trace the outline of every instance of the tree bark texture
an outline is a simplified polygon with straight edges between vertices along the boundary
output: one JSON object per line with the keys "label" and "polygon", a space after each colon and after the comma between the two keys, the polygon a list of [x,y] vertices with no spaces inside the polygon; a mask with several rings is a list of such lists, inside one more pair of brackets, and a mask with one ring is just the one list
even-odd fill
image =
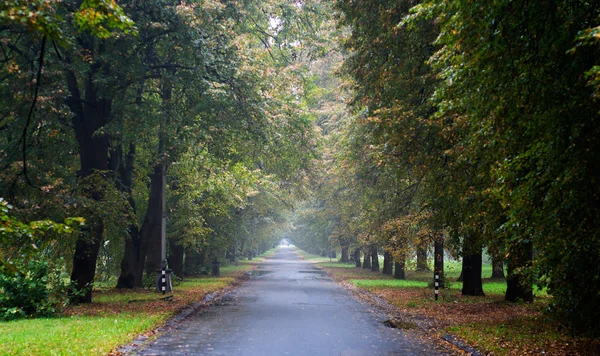
{"label": "tree bark texture", "polygon": [[406,279],[405,272],[405,262],[403,261],[395,261],[394,266],[394,278],[397,279],[404,280]]}
{"label": "tree bark texture", "polygon": [[385,251],[384,254],[383,268],[382,271],[383,274],[392,275],[393,271],[393,258],[390,252]]}
{"label": "tree bark texture", "polygon": [[372,247],[371,250],[371,260],[372,258],[371,265],[371,271],[378,271],[380,270],[379,261],[378,252],[376,247]]}
{"label": "tree bark texture", "polygon": [[[72,123],[79,149],[80,167],[78,183],[84,196],[97,202],[102,202],[104,198],[103,187],[99,187],[97,181],[92,184],[86,184],[85,178],[89,177],[96,172],[100,172],[99,179],[106,179],[102,172],[108,172],[108,166],[109,136],[100,133],[100,129],[110,122],[111,116],[111,100],[98,97],[98,87],[94,77],[95,73],[101,68],[95,61],[90,67],[88,74],[84,81],[84,93],[82,97],[77,78],[74,72],[69,69],[66,73],[66,80],[70,96],[66,102],[73,114]],[[74,293],[73,302],[91,303],[92,299],[91,285],[94,281],[98,254],[104,231],[104,224],[101,218],[89,211],[88,217],[84,215],[87,227],[83,228],[76,242],[71,278],[78,290],[86,290],[82,293]],[[88,46],[93,54],[94,42],[89,40]]]}
{"label": "tree bark texture", "polygon": [[341,262],[344,263],[348,263],[349,261],[349,254],[348,252],[349,248],[346,244],[346,246],[341,246]]}
{"label": "tree bark texture", "polygon": [[519,300],[522,300],[526,302],[533,302],[533,289],[531,284],[527,284],[523,276],[515,272],[517,268],[528,267],[531,263],[533,250],[531,243],[521,243],[511,249],[508,261],[508,265],[507,288],[505,296],[505,301],[515,302]]}
{"label": "tree bark texture", "polygon": [[417,247],[417,259],[416,270],[419,271],[430,271],[430,269],[427,262],[427,246],[426,244],[422,244]]}
{"label": "tree bark texture", "polygon": [[355,267],[361,267],[361,262],[360,257],[361,259],[361,252],[358,248],[354,250],[354,257]]}
{"label": "tree bark texture", "polygon": [[[482,285],[482,251],[481,247],[477,248],[471,248],[473,247],[467,249],[467,251],[463,252],[462,261],[462,270],[463,282],[462,295],[477,296],[484,296]],[[468,243],[468,239],[465,239],[464,243]]]}
{"label": "tree bark texture", "polygon": [[370,250],[368,249],[366,249],[364,253],[362,269],[371,269],[371,259]]}
{"label": "tree bark texture", "polygon": [[200,270],[205,264],[206,255],[206,251],[197,251],[192,249],[188,249],[185,251],[184,268],[184,276],[195,276],[200,274]]}
{"label": "tree bark texture", "polygon": [[496,257],[492,256],[492,273],[491,278],[494,279],[505,279],[504,268],[504,262],[500,257]]}
{"label": "tree bark texture", "polygon": [[[142,287],[142,280],[143,262],[141,252],[141,242],[138,225],[136,221],[132,221],[128,229],[128,237],[125,242],[124,255],[121,264],[120,275],[117,282],[116,288],[127,288]],[[118,178],[117,187],[128,195],[128,201],[133,213],[136,214],[136,205],[132,196],[133,180],[133,173],[136,147],[134,143],[130,143],[129,151],[124,160],[120,160],[118,167]]]}
{"label": "tree bark texture", "polygon": [[214,277],[219,277],[220,275],[220,262],[217,256],[214,256],[211,262],[211,276]]}
{"label": "tree bark texture", "polygon": [[142,227],[140,233],[142,244],[142,260],[145,259],[145,271],[148,276],[154,275],[161,266],[161,238],[162,202],[162,165],[156,165],[150,177],[150,192],[148,202],[148,206]]}
{"label": "tree bark texture", "polygon": [[183,243],[170,241],[170,252],[168,262],[169,267],[174,275],[182,279],[184,268],[184,248]]}

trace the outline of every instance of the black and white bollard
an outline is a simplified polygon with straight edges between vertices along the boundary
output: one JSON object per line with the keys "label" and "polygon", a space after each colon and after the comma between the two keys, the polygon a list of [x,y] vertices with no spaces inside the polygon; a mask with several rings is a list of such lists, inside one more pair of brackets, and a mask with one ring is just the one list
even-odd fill
{"label": "black and white bollard", "polygon": [[156,270],[156,291],[163,294],[172,292],[171,275],[171,270],[166,268],[166,266],[161,267],[163,268]]}
{"label": "black and white bollard", "polygon": [[436,302],[438,300],[439,288],[439,274],[436,273],[435,275],[434,288],[435,298]]}

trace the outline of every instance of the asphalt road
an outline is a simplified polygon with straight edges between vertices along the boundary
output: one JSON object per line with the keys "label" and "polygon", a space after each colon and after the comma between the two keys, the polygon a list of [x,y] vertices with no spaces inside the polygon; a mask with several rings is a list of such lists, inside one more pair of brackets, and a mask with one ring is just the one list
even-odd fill
{"label": "asphalt road", "polygon": [[281,246],[273,257],[261,264],[247,283],[227,295],[216,305],[186,318],[143,349],[137,351],[141,355],[246,355],[250,356],[283,355],[342,355],[346,356],[411,355],[433,355],[437,352],[429,345],[413,339],[400,330],[389,328],[381,323],[388,318],[385,314],[359,301],[308,262],[301,260],[295,252],[286,246]]}

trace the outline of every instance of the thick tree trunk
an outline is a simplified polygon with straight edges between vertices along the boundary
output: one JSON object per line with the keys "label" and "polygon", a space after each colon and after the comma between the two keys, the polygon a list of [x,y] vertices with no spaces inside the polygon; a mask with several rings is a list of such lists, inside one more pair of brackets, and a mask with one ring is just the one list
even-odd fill
{"label": "thick tree trunk", "polygon": [[153,276],[161,266],[161,240],[162,206],[162,165],[156,165],[150,177],[150,192],[147,211],[140,233],[142,244],[142,259],[146,258],[145,269],[146,275]]}
{"label": "thick tree trunk", "polygon": [[445,284],[444,273],[444,238],[442,234],[438,234],[434,242],[434,279],[435,275],[439,275],[439,287],[443,289]]}
{"label": "thick tree trunk", "polygon": [[220,277],[220,262],[218,257],[216,256],[212,258],[211,265],[211,276],[214,277]]}
{"label": "thick tree trunk", "polygon": [[341,262],[344,263],[348,263],[349,261],[349,256],[348,252],[349,248],[346,244],[346,246],[341,246]]}
{"label": "thick tree trunk", "polygon": [[[109,137],[99,131],[110,121],[111,113],[111,100],[97,98],[98,90],[92,74],[100,68],[95,62],[90,69],[89,75],[85,80],[85,98],[81,97],[77,79],[73,71],[67,71],[66,76],[70,96],[67,103],[73,114],[72,122],[79,148],[80,167],[78,184],[86,197],[100,203],[104,200],[104,190],[97,181],[90,183],[85,180],[95,173],[101,181],[107,178],[103,175],[108,169]],[[91,212],[89,216],[84,216],[87,226],[81,231],[76,242],[71,278],[78,290],[86,289],[84,293],[73,293],[73,302],[91,303],[92,299],[92,285],[94,281],[98,254],[104,231],[104,224],[101,218]],[[94,48],[93,42],[89,42],[89,48]]]}
{"label": "thick tree trunk", "polygon": [[378,253],[376,247],[372,247],[371,250],[371,271],[378,271],[380,270]]}
{"label": "thick tree trunk", "polygon": [[385,274],[392,275],[393,271],[393,258],[391,254],[387,251],[384,252],[384,257],[382,273]]}
{"label": "thick tree trunk", "polygon": [[[133,220],[128,229],[128,237],[125,242],[124,255],[121,264],[121,268],[120,275],[117,282],[116,288],[127,288],[142,287],[142,279],[143,263],[141,253],[141,241],[139,233],[139,228],[137,222]],[[130,143],[129,151],[124,160],[120,160],[118,167],[118,175],[119,181],[117,187],[128,195],[128,202],[134,214],[136,214],[136,207],[135,202],[132,196],[133,180],[133,173],[136,147],[134,143]]]}
{"label": "thick tree trunk", "polygon": [[142,287],[142,279],[143,263],[141,251],[141,241],[139,235],[138,227],[132,225],[129,229],[129,238],[126,238],[124,254],[120,267],[121,267],[120,275],[117,282],[116,288],[129,288]]}
{"label": "thick tree trunk", "polygon": [[367,248],[364,253],[363,263],[362,268],[365,269],[371,269],[371,258],[370,249]]}
{"label": "thick tree trunk", "polygon": [[168,263],[169,267],[174,275],[180,278],[183,278],[184,264],[184,247],[182,243],[170,241],[170,254],[168,259]]}
{"label": "thick tree trunk", "polygon": [[[466,251],[463,252],[462,265],[463,286],[462,291],[462,295],[477,296],[484,296],[482,285],[482,251],[481,247],[475,248],[467,245]],[[465,239],[464,244],[469,243],[469,239]]]}
{"label": "thick tree trunk", "polygon": [[73,303],[91,303],[92,299],[92,287],[94,280],[96,268],[96,263],[101,242],[100,236],[102,236],[104,227],[100,219],[94,220],[86,220],[87,226],[83,228],[76,243],[76,247],[73,260],[73,267],[71,276],[71,280],[76,283],[77,293],[72,296]]}
{"label": "thick tree trunk", "polygon": [[184,268],[184,276],[193,276],[198,275],[201,268],[205,266],[205,262],[206,252],[202,251],[199,252],[195,250],[189,249],[185,251]]}
{"label": "thick tree trunk", "polygon": [[516,268],[527,267],[531,265],[532,255],[532,243],[526,243],[524,244],[519,244],[513,248],[511,248],[510,254],[508,260],[508,265],[507,288],[505,296],[505,301],[515,302],[519,300],[522,300],[526,302],[533,302],[533,290],[531,284],[527,284],[522,275],[515,273]]}
{"label": "thick tree trunk", "polygon": [[354,257],[355,267],[361,267],[361,262],[360,257],[361,259],[361,252],[358,248],[354,250]]}
{"label": "thick tree trunk", "polygon": [[422,244],[417,247],[417,259],[416,270],[419,271],[430,271],[430,269],[427,262],[427,246],[426,244]]}
{"label": "thick tree trunk", "polygon": [[394,266],[394,278],[397,279],[404,280],[406,279],[405,272],[405,261],[395,261]]}
{"label": "thick tree trunk", "polygon": [[500,257],[496,257],[492,256],[492,273],[491,278],[494,279],[505,279],[504,268],[504,262]]}
{"label": "thick tree trunk", "polygon": [[239,260],[238,256],[239,250],[239,243],[237,238],[236,238],[234,246],[233,255],[233,262],[235,266],[238,266],[239,264]]}

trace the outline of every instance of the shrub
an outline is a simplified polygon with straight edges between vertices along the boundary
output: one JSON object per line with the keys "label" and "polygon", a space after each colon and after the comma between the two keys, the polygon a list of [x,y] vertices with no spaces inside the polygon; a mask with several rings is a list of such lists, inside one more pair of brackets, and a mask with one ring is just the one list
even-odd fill
{"label": "shrub", "polygon": [[52,268],[51,264],[43,258],[31,258],[27,259],[22,255],[22,259],[10,261],[14,268],[11,272],[5,271],[0,272],[0,320],[9,320],[30,317],[47,317],[52,315],[67,304],[67,291],[70,283],[64,271]]}

